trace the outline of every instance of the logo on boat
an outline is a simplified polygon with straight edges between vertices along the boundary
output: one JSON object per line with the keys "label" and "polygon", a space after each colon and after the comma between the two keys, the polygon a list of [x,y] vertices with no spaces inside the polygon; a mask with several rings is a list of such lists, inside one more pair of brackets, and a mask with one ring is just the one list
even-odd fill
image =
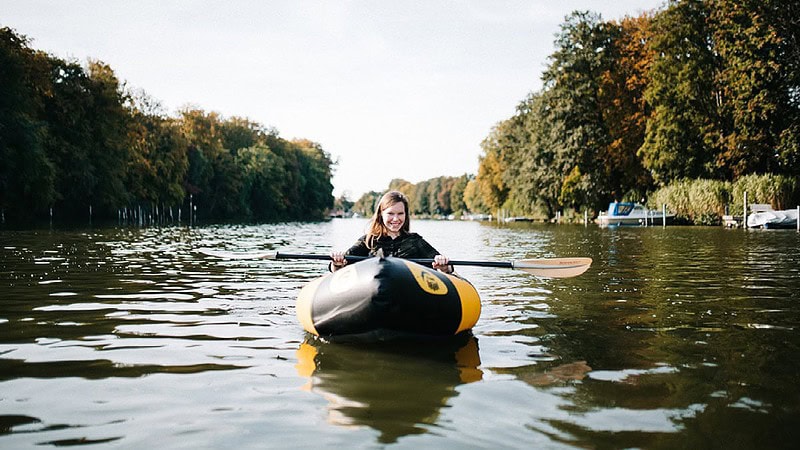
{"label": "logo on boat", "polygon": [[429,269],[413,263],[406,262],[406,264],[412,274],[420,287],[427,293],[437,295],[447,295],[448,289],[445,283],[437,277],[433,270],[434,269]]}

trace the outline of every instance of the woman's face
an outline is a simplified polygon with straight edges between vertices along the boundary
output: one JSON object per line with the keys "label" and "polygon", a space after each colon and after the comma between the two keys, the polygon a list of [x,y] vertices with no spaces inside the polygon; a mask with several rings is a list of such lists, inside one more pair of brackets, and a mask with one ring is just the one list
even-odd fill
{"label": "woman's face", "polygon": [[406,213],[404,205],[402,202],[398,202],[385,209],[381,212],[382,221],[389,233],[388,233],[392,238],[399,236],[401,230],[406,219]]}

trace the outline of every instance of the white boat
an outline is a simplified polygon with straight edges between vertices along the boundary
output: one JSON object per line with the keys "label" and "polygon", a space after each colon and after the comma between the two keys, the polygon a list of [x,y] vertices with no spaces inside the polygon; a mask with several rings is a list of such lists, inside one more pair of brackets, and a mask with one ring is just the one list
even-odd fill
{"label": "white boat", "polygon": [[532,218],[521,216],[517,216],[519,217],[508,217],[504,219],[504,222],[508,223],[519,222],[532,222],[533,220]]}
{"label": "white boat", "polygon": [[[601,212],[599,216],[596,220],[600,226],[634,226],[663,225],[664,215],[661,211],[655,210],[648,210],[641,204],[630,202],[611,202],[606,212]],[[667,212],[666,217],[668,223],[675,215]]]}
{"label": "white boat", "polygon": [[[770,208],[763,208],[752,213],[747,218],[747,226],[750,228],[796,228],[798,219],[798,209],[780,210],[777,211]],[[750,207],[755,211],[757,208]]]}

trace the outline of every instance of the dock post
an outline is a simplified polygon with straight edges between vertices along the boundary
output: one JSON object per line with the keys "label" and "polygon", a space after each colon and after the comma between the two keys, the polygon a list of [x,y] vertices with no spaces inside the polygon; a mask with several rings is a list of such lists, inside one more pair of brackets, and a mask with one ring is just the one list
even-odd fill
{"label": "dock post", "polygon": [[666,207],[666,203],[662,204],[662,228],[666,228],[666,213],[667,211]]}
{"label": "dock post", "polygon": [[743,213],[742,220],[743,220],[742,224],[742,228],[747,228],[747,190],[746,192],[745,190],[744,195]]}
{"label": "dock post", "polygon": [[[585,210],[584,213],[584,226],[588,226],[588,210]],[[799,208],[800,210],[800,207],[798,207]],[[799,221],[798,223],[800,223]]]}
{"label": "dock post", "polygon": [[799,233],[800,231],[800,205],[798,205],[797,208],[797,212],[796,229]]}

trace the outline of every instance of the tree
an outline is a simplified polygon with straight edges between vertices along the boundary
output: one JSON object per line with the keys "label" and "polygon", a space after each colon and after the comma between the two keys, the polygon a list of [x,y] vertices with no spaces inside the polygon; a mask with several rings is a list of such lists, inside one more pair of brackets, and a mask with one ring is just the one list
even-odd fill
{"label": "tree", "polygon": [[243,170],[242,179],[243,186],[241,191],[242,197],[240,201],[248,217],[263,220],[276,220],[286,217],[288,206],[285,201],[283,191],[286,178],[284,161],[264,144],[259,143],[251,147],[238,150],[236,157],[238,167]]}
{"label": "tree", "polygon": [[598,161],[602,171],[602,177],[607,187],[608,198],[603,200],[620,200],[626,197],[640,199],[653,187],[653,179],[643,165],[637,154],[644,141],[648,112],[644,94],[650,80],[649,72],[655,55],[649,43],[652,39],[651,22],[653,17],[647,13],[635,18],[627,17],[617,23],[609,23],[609,28],[616,27],[611,47],[611,64],[601,75],[598,100],[602,113],[604,123],[608,132],[608,145],[599,149]]}
{"label": "tree", "polygon": [[383,193],[375,191],[371,191],[362,195],[354,204],[352,210],[356,213],[364,217],[371,217],[373,214]]}
{"label": "tree", "polygon": [[539,209],[548,217],[553,217],[560,208],[559,197],[561,189],[563,168],[556,166],[557,136],[552,127],[554,121],[550,114],[551,110],[548,91],[538,93],[529,95],[517,108],[520,125],[519,133],[523,142],[519,154],[512,165],[518,173],[513,184],[512,198],[519,214],[529,214]]}
{"label": "tree", "polygon": [[27,38],[18,35],[9,28],[0,28],[0,206],[4,217],[15,218],[21,221],[30,220],[37,211],[44,210],[52,204],[56,196],[55,183],[55,167],[46,152],[45,141],[47,134],[46,124],[40,118],[42,114],[44,95],[50,91],[49,62],[45,56],[29,48]]}
{"label": "tree", "polygon": [[490,208],[483,204],[483,197],[480,191],[480,185],[478,181],[473,178],[467,184],[464,191],[464,203],[467,210],[472,213],[488,213]]}
{"label": "tree", "polygon": [[514,178],[510,171],[513,166],[512,160],[517,144],[515,140],[515,135],[511,130],[515,124],[512,118],[495,125],[490,132],[489,136],[482,141],[481,145],[483,152],[479,159],[479,167],[476,180],[479,185],[482,203],[492,210],[500,209],[508,198],[510,187],[509,181]]}
{"label": "tree", "polygon": [[465,174],[452,180],[449,195],[449,200],[451,209],[451,213],[459,212],[463,212],[467,210],[465,202],[465,192],[468,184],[474,177],[468,174]]}
{"label": "tree", "polygon": [[123,88],[110,66],[99,61],[90,61],[88,65],[89,107],[85,119],[91,132],[91,139],[84,144],[88,147],[89,157],[94,167],[94,175],[95,181],[91,195],[93,207],[109,215],[115,214],[119,207],[126,204],[128,200],[128,193],[124,183],[126,170],[130,157],[127,139],[128,122],[130,118],[129,112],[125,107],[126,100]]}
{"label": "tree", "polygon": [[548,92],[547,97],[551,130],[556,138],[552,140],[556,168],[561,170],[562,180],[558,202],[563,206],[598,205],[610,194],[604,178],[604,167],[598,157],[609,144],[609,135],[605,125],[599,99],[601,77],[611,64],[612,50],[612,41],[615,36],[616,28],[601,21],[599,15],[586,12],[576,12],[567,17],[556,40],[556,50],[550,58],[551,62],[543,75],[544,85]]}
{"label": "tree", "polygon": [[[793,40],[796,44],[798,2],[781,0],[709,0],[711,30],[715,49],[721,61],[721,68],[715,80],[721,92],[724,126],[720,131],[721,149],[717,163],[734,177],[752,173],[781,173],[787,168],[776,155],[775,149],[782,146],[782,135],[798,120],[798,104],[792,106],[791,91],[798,88],[796,68],[798,51],[786,45]],[[795,30],[788,35],[786,27],[794,19]],[[792,75],[792,65],[796,71]]]}
{"label": "tree", "polygon": [[653,37],[650,42],[655,56],[650,73],[650,82],[645,92],[645,98],[652,109],[646,129],[645,139],[639,153],[644,165],[652,174],[656,182],[662,185],[683,178],[714,178],[722,175],[716,171],[716,156],[719,152],[718,129],[718,108],[720,96],[713,82],[718,69],[718,63],[709,40],[707,6],[700,0],[685,0],[671,3],[667,9],[656,15],[653,21]]}
{"label": "tree", "polygon": [[329,155],[325,152],[320,144],[304,139],[291,141],[299,153],[300,179],[302,183],[300,190],[302,201],[297,205],[298,209],[295,213],[297,218],[310,217],[320,217],[333,206],[334,199],[332,194],[333,188],[331,181],[333,163]]}
{"label": "tree", "polygon": [[181,112],[183,132],[189,141],[188,155],[189,161],[186,184],[187,191],[194,195],[193,202],[198,206],[198,216],[211,218],[232,217],[245,214],[242,203],[236,200],[241,199],[242,180],[233,155],[224,145],[221,116],[214,112],[208,113],[195,108],[186,108]]}

